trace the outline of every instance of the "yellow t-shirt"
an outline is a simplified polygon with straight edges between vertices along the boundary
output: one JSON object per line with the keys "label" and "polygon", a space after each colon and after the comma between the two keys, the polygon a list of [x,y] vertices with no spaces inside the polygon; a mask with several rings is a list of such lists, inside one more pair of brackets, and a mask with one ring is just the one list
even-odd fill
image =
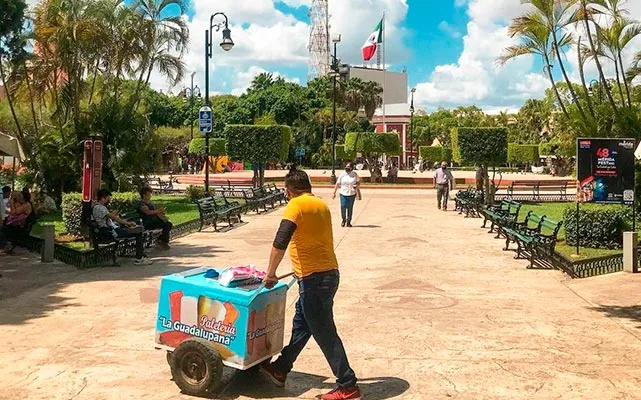
{"label": "yellow t-shirt", "polygon": [[339,269],[333,245],[333,234],[330,210],[326,203],[321,199],[311,194],[305,194],[290,200],[284,212],[283,218],[295,223],[297,227],[292,237],[289,248],[292,265],[297,278],[303,278],[315,273],[324,272]]}

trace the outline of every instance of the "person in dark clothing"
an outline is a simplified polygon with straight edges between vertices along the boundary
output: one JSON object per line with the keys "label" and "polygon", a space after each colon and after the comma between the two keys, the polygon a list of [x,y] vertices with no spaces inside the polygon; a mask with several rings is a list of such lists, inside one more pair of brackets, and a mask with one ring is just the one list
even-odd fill
{"label": "person in dark clothing", "polygon": [[140,200],[139,210],[145,230],[154,230],[161,229],[162,233],[159,239],[158,247],[164,250],[170,250],[169,242],[171,229],[173,228],[173,224],[168,219],[165,214],[165,209],[161,207],[157,207],[151,202],[152,190],[150,187],[144,187],[140,190],[141,202]]}
{"label": "person in dark clothing", "polygon": [[147,258],[144,252],[144,244],[143,231],[142,227],[138,227],[136,223],[126,221],[120,218],[117,213],[109,211],[107,207],[111,198],[111,193],[104,189],[97,191],[97,201],[92,210],[92,219],[95,223],[98,229],[97,235],[99,239],[106,241],[111,241],[115,238],[127,238],[134,237],[136,240],[136,259],[134,263],[137,265],[149,265],[154,263]]}

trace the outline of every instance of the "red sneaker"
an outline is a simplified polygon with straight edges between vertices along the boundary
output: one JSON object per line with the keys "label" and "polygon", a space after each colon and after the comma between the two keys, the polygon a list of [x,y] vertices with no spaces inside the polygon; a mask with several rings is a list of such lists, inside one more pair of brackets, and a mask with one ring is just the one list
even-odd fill
{"label": "red sneaker", "polygon": [[361,393],[359,387],[354,387],[352,388],[338,388],[326,394],[321,396],[321,400],[361,400]]}
{"label": "red sneaker", "polygon": [[272,382],[272,383],[278,387],[284,387],[286,381],[287,375],[281,372],[274,368],[273,364],[268,361],[261,364],[259,368],[260,373]]}

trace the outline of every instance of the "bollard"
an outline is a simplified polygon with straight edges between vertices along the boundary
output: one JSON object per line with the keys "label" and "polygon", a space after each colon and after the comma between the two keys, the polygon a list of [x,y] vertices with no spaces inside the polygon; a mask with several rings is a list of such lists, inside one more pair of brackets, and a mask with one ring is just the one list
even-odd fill
{"label": "bollard", "polygon": [[42,247],[41,262],[46,263],[53,262],[54,258],[54,242],[55,228],[54,224],[43,224],[43,239],[44,239]]}
{"label": "bollard", "polygon": [[625,272],[634,273],[639,273],[638,246],[638,232],[624,232],[623,247],[623,268]]}

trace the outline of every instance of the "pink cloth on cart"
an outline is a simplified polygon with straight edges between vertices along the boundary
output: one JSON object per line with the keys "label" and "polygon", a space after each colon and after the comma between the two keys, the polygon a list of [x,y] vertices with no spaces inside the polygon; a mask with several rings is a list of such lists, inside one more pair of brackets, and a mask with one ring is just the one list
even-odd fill
{"label": "pink cloth on cart", "polygon": [[265,272],[257,270],[252,264],[248,266],[239,266],[231,267],[223,271],[220,276],[218,280],[219,283],[224,286],[229,286],[236,282],[250,280],[261,280],[266,276]]}

